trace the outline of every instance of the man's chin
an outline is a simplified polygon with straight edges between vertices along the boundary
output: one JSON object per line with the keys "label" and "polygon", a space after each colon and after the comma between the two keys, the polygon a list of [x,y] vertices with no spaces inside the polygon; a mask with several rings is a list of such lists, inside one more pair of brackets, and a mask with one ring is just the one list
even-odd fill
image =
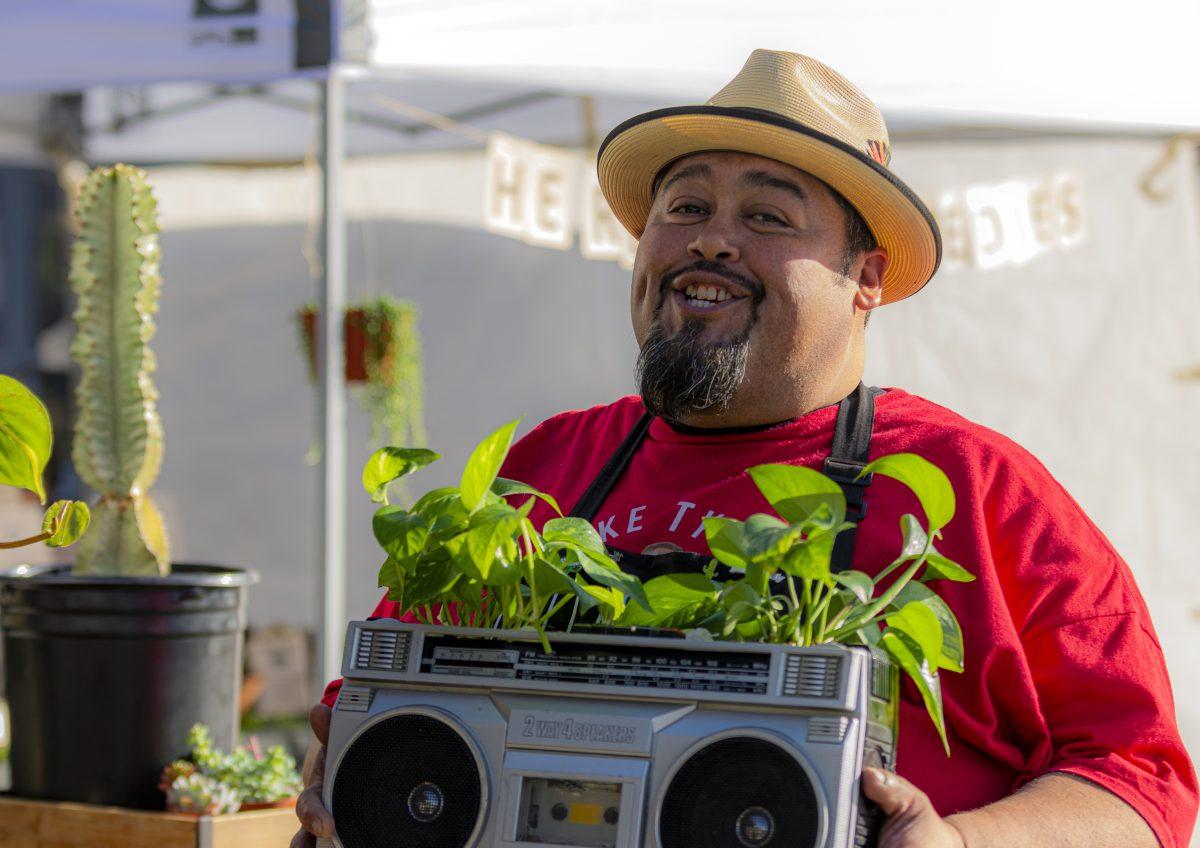
{"label": "man's chin", "polygon": [[697,347],[722,347],[739,342],[746,337],[746,327],[734,327],[723,321],[718,322],[692,317],[685,317],[671,322],[663,321],[662,326],[663,337],[668,340],[686,338]]}

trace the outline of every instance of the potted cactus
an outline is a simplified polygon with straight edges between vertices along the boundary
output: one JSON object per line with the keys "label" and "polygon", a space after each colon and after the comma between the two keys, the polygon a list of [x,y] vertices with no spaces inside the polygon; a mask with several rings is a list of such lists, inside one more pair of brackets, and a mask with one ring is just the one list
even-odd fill
{"label": "potted cactus", "polygon": [[13,725],[12,792],[23,797],[148,808],[162,807],[157,780],[162,763],[182,755],[181,744],[193,723],[208,724],[218,744],[230,745],[235,738],[247,586],[258,579],[252,571],[224,567],[171,563],[164,524],[148,493],[163,459],[163,430],[156,408],[157,392],[151,378],[156,363],[149,347],[160,290],[158,232],[155,201],[142,170],[121,165],[95,170],[83,185],[78,203],[79,231],[72,253],[71,282],[78,299],[72,354],[81,370],[72,456],[79,476],[96,494],[90,528],[77,545],[74,566],[23,566],[0,573],[0,625],[3,629],[6,691]]}

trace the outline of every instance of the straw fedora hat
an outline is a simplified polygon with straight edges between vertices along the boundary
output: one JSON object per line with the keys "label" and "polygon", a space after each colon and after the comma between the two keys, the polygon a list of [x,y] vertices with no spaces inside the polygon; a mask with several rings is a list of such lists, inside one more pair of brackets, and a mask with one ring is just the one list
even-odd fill
{"label": "straw fedora hat", "polygon": [[676,159],[702,151],[736,151],[758,155],[794,166],[824,181],[856,208],[890,258],[883,280],[883,303],[895,302],[916,292],[932,277],[941,260],[941,241],[938,226],[924,202],[889,169],[891,155],[887,131],[878,108],[859,89],[831,68],[810,57],[782,51],[755,50],[737,76],[705,104],[661,109],[633,117],[614,128],[600,147],[597,166],[600,186],[615,216],[636,239],[641,237],[652,203],[652,187],[657,176]]}

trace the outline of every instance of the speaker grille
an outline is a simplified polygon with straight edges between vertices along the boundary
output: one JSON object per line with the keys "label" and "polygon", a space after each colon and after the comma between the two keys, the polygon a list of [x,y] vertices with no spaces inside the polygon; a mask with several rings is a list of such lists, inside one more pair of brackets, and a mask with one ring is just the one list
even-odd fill
{"label": "speaker grille", "polygon": [[[745,848],[764,844],[774,848],[814,848],[819,832],[819,815],[816,794],[807,775],[796,760],[779,746],[755,737],[730,737],[705,747],[690,757],[671,780],[664,797],[658,825],[662,848]],[[758,834],[760,840],[739,838],[739,823],[759,809],[765,811],[774,831],[768,836]]]}
{"label": "speaker grille", "polygon": [[[344,848],[465,848],[482,814],[483,774],[463,737],[445,722],[425,715],[403,714],[380,721],[360,735],[345,752],[334,779],[331,810]],[[414,799],[425,804],[414,809]]]}

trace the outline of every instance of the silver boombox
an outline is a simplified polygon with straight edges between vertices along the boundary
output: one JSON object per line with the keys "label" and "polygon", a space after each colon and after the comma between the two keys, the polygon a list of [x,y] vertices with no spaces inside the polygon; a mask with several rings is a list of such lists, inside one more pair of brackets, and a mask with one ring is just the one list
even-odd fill
{"label": "silver boombox", "polygon": [[378,620],[350,623],[343,662],[344,681],[333,712],[323,797],[335,820],[338,836],[317,842],[323,848],[713,848],[859,848],[873,843],[877,817],[859,792],[863,764],[893,767],[897,711],[897,676],[890,663],[866,649],[827,645],[806,648],[595,632],[552,633],[547,654],[535,633],[416,625]]}

